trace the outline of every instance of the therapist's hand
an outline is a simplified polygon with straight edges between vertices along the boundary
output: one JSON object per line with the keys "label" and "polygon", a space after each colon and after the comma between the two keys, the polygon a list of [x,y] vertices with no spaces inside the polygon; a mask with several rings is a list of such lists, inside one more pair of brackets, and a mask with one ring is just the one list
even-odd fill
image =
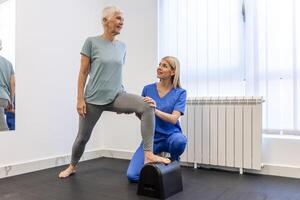
{"label": "therapist's hand", "polygon": [[148,103],[149,106],[155,109],[156,107],[156,102],[150,97],[146,96],[145,98],[144,96],[144,102]]}

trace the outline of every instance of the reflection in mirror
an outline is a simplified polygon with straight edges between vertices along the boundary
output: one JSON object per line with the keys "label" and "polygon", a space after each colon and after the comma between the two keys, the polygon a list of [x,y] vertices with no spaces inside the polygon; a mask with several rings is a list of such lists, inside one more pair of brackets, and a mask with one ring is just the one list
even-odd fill
{"label": "reflection in mirror", "polygon": [[15,62],[15,0],[0,0],[0,131],[15,130],[15,68],[14,70]]}

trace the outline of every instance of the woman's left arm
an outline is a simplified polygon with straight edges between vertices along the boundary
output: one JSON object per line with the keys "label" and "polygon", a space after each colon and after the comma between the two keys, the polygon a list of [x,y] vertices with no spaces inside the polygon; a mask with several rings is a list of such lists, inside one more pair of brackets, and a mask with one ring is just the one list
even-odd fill
{"label": "woman's left arm", "polygon": [[144,97],[144,101],[148,103],[149,105],[155,109],[155,115],[162,119],[163,120],[170,123],[175,124],[176,124],[177,121],[181,115],[182,114],[178,111],[174,110],[171,114],[161,111],[157,109],[156,108],[156,103],[152,98],[148,97]]}

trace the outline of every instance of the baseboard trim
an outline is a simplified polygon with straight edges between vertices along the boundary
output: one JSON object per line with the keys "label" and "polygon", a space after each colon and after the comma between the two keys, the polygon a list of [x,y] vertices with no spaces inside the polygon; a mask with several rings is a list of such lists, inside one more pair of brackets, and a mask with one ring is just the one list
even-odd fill
{"label": "baseboard trim", "polygon": [[[4,166],[0,166],[0,179],[3,178],[18,175],[32,172],[46,169],[60,166],[65,165],[70,163],[70,155],[63,155],[55,157],[54,157],[36,160],[31,161],[22,163],[17,163],[9,165]],[[85,152],[82,157],[80,161],[82,161],[103,157],[103,150],[99,149],[101,150],[94,150]]]}
{"label": "baseboard trim", "polygon": [[[273,165],[271,164],[264,164],[262,168],[262,170],[254,170],[244,169],[244,172],[248,173],[257,174],[286,177],[293,178],[300,178],[300,167],[292,166]],[[114,158],[130,160],[134,152],[112,149],[106,149],[102,151],[103,153],[103,157],[107,157]],[[239,173],[239,169],[235,168],[220,167],[216,166],[212,166],[207,165],[202,167],[210,168],[214,168],[232,171],[237,171],[235,172]],[[194,167],[194,163],[182,163],[182,166],[190,167]]]}
{"label": "baseboard trim", "polygon": [[100,152],[102,152],[102,156],[104,157],[120,159],[130,160],[133,155],[134,152],[124,150],[108,149],[104,149]]}
{"label": "baseboard trim", "polygon": [[292,166],[273,165],[268,164],[264,164],[261,171],[251,170],[246,171],[250,173],[251,173],[267,175],[277,176],[293,178],[300,178],[300,167]]}
{"label": "baseboard trim", "polygon": [[[70,155],[64,155],[55,157],[37,160],[31,161],[24,163],[18,163],[5,166],[0,166],[0,178],[3,178],[32,172],[46,169],[60,166],[68,164],[70,161]],[[294,178],[300,178],[300,167],[292,166],[273,165],[269,164],[264,164],[261,171],[255,170],[243,170],[248,173],[268,175],[285,177]],[[80,161],[84,161],[98,158],[103,157],[130,160],[134,152],[130,151],[113,149],[99,149],[85,152],[82,157]],[[238,173],[238,169],[232,168],[228,168],[213,166],[203,166],[209,168],[226,169],[224,170],[237,171]],[[193,167],[193,163],[182,163],[182,166]]]}

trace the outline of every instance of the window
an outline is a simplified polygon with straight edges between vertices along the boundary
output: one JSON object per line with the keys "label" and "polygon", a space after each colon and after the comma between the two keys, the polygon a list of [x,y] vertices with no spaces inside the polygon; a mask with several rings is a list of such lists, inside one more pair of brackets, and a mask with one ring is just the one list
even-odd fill
{"label": "window", "polygon": [[177,56],[181,62],[181,77],[184,88],[188,90],[188,97],[203,96],[239,96],[244,95],[263,96],[266,101],[263,105],[263,127],[266,133],[287,134],[300,134],[300,55],[299,51],[300,43],[300,2],[296,0],[188,0],[160,0],[159,5],[159,56],[172,55]]}
{"label": "window", "polygon": [[[189,1],[179,0],[175,1],[171,0],[160,1],[159,18],[159,53],[160,57],[171,54],[178,57],[181,63],[181,78],[184,86],[188,91],[188,96],[207,96],[230,95],[244,95],[243,78],[244,73],[243,62],[243,23],[240,10],[241,6],[240,0],[223,1],[213,0],[187,0]],[[235,87],[230,86],[235,85]]]}

